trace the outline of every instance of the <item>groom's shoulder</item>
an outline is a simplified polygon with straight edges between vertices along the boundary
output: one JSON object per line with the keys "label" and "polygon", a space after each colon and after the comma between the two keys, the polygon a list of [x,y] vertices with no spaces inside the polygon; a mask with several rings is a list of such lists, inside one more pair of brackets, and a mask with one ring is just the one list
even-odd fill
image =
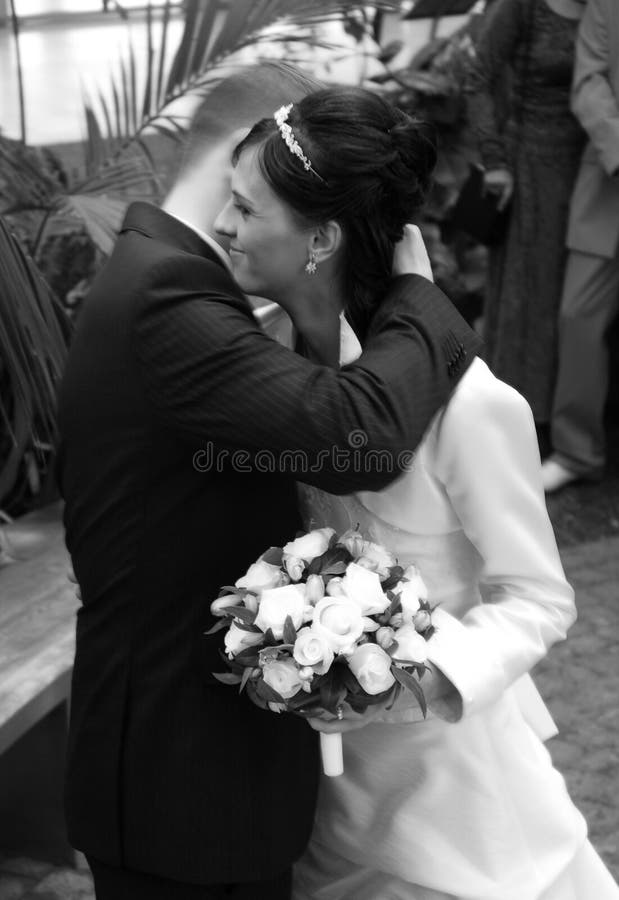
{"label": "groom's shoulder", "polygon": [[112,294],[122,301],[130,315],[140,316],[144,312],[167,309],[181,311],[183,305],[213,301],[212,314],[217,315],[217,304],[232,308],[251,316],[251,310],[246,298],[223,263],[209,256],[192,253],[136,232],[128,232],[120,235],[110,259],[93,286],[92,296],[104,296],[107,304]]}

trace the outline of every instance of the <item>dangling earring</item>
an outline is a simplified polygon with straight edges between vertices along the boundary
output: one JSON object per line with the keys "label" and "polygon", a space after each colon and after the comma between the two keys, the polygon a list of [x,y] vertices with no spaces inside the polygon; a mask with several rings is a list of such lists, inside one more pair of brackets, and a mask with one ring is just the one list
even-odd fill
{"label": "dangling earring", "polygon": [[316,255],[313,249],[310,253],[310,257],[305,267],[306,273],[310,275],[314,275],[317,270]]}

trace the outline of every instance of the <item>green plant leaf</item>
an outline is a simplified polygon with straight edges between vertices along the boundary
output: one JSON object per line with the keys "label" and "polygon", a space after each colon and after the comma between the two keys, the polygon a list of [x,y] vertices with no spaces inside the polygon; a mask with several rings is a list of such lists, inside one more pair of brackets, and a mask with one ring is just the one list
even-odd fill
{"label": "green plant leaf", "polygon": [[235,617],[239,619],[246,625],[253,625],[257,614],[247,608],[239,606],[233,606],[228,608],[227,609],[227,615]]}
{"label": "green plant leaf", "polygon": [[284,623],[283,634],[284,641],[288,644],[292,645],[296,642],[297,633],[290,615],[287,615]]}
{"label": "green plant leaf", "polygon": [[212,675],[220,682],[227,685],[233,685],[240,684],[241,680],[242,680],[241,676],[233,673],[217,673],[213,672]]}
{"label": "green plant leaf", "polygon": [[427,705],[423,691],[418,681],[405,669],[394,665],[391,669],[392,673],[398,682],[406,689],[413,693],[418,703],[425,719],[427,712]]}
{"label": "green plant leaf", "polygon": [[268,702],[273,702],[285,704],[286,702],[282,696],[272,688],[261,678],[255,684],[255,688],[257,693],[260,697]]}
{"label": "green plant leaf", "polygon": [[265,562],[271,565],[282,566],[283,552],[282,548],[276,547],[270,547],[266,552],[261,555],[260,559]]}
{"label": "green plant leaf", "polygon": [[203,633],[206,635],[211,635],[216,633],[222,630],[229,628],[230,623],[230,619],[225,617],[215,622],[215,624],[208,630]]}

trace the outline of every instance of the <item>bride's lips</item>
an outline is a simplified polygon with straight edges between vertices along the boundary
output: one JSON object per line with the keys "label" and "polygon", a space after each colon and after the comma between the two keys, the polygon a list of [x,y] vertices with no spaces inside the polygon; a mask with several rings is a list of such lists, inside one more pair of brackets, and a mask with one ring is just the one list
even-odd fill
{"label": "bride's lips", "polygon": [[230,255],[235,254],[240,254],[244,252],[240,250],[240,249],[231,245],[229,249],[229,251]]}

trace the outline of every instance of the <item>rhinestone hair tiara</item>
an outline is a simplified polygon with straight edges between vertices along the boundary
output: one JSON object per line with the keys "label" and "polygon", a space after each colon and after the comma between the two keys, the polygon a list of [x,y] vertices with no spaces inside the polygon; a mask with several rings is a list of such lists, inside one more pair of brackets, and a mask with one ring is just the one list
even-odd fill
{"label": "rhinestone hair tiara", "polygon": [[302,163],[305,170],[311,172],[323,182],[325,181],[313,167],[310,160],[306,157],[300,145],[295,137],[291,127],[288,123],[288,116],[294,104],[290,103],[279,108],[274,114],[274,118],[280,132],[281,136],[291,153],[299,158]]}

